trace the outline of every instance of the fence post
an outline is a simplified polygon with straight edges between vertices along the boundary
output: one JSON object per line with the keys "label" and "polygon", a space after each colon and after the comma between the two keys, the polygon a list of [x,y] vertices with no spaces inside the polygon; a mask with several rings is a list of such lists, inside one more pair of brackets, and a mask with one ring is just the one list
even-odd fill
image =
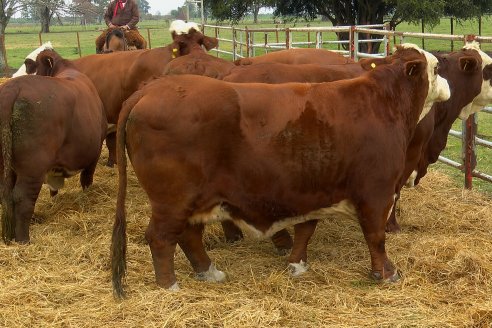
{"label": "fence post", "polygon": [[40,31],[38,35],[39,41],[39,46],[43,45],[42,44],[42,35]]}
{"label": "fence post", "polygon": [[236,54],[237,48],[236,37],[237,39],[237,32],[233,25],[232,30],[232,53],[233,61],[235,61],[237,56]]}
{"label": "fence post", "polygon": [[[454,35],[454,21],[452,17],[450,19],[450,34],[453,35]],[[451,40],[451,51],[454,51],[454,42],[455,41]]]}
{"label": "fence post", "polygon": [[316,48],[318,49],[322,48],[320,35],[320,31],[316,31]]}
{"label": "fence post", "polygon": [[[424,25],[424,21],[422,18],[421,23],[421,32],[423,33],[425,32]],[[423,37],[422,40],[422,49],[425,49],[425,41]]]}
{"label": "fence post", "polygon": [[245,26],[245,30],[246,34],[245,36],[246,40],[245,39],[246,43],[246,57],[250,57],[250,36],[249,31],[247,26]]}
{"label": "fence post", "polygon": [[[215,27],[215,38],[218,39],[219,37],[219,32],[217,27]],[[216,52],[216,57],[219,57],[219,51]],[[221,50],[219,48],[219,43],[217,46],[217,50]]]}
{"label": "fence post", "polygon": [[[310,31],[308,31],[308,36],[307,34],[308,41],[308,45],[307,45],[309,49],[310,47]],[[310,27],[310,25],[308,22],[307,27]]]}
{"label": "fence post", "polygon": [[286,28],[285,33],[286,31],[286,49],[290,49],[291,47],[290,32],[290,28]]}
{"label": "fence post", "polygon": [[148,48],[151,49],[152,49],[151,42],[151,37],[150,30],[151,29],[147,28],[148,44]]}
{"label": "fence post", "polygon": [[477,113],[469,116],[467,120],[462,122],[462,136],[463,140],[462,147],[462,155],[465,178],[464,184],[466,189],[472,189],[473,177],[473,172],[476,166],[475,140],[475,136],[477,128]]}
{"label": "fence post", "polygon": [[278,28],[278,24],[276,24],[275,26],[276,40],[277,45],[279,42],[279,37]]}
{"label": "fence post", "polygon": [[265,53],[268,53],[268,34],[266,31],[264,34],[264,43]]}
{"label": "fence post", "polygon": [[78,48],[79,58],[82,57],[81,51],[80,42],[79,32],[78,31],[76,32],[77,38],[77,44]]}
{"label": "fence post", "polygon": [[349,44],[350,58],[356,61],[357,60],[356,47],[358,47],[358,36],[356,32],[355,31],[355,26],[350,26],[349,40]]}
{"label": "fence post", "polygon": [[[390,53],[390,38],[389,34],[386,34],[384,37],[384,48],[385,56],[388,56]],[[386,31],[390,31],[391,29],[389,23],[385,23],[383,29]]]}

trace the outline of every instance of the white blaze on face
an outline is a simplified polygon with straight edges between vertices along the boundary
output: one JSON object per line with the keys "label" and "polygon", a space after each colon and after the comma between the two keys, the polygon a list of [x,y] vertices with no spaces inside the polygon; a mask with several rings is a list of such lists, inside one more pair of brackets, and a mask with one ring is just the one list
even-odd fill
{"label": "white blaze on face", "polygon": [[430,53],[418,47],[417,45],[409,43],[405,43],[401,45],[404,48],[412,48],[417,50],[425,56],[427,63],[427,74],[429,85],[428,92],[427,96],[425,100],[424,106],[419,118],[420,122],[430,110],[434,102],[439,102],[448,100],[450,97],[450,89],[447,80],[443,78],[437,74],[438,61],[436,57]]}
{"label": "white blaze on face", "polygon": [[[462,109],[459,116],[463,120],[467,120],[468,116],[481,110],[485,106],[492,102],[492,89],[491,80],[482,80],[482,85],[480,93],[473,99],[473,101]],[[480,49],[478,42],[473,41],[473,42],[466,44],[462,49],[467,49],[476,50],[480,55],[482,59],[482,72],[486,65],[492,64],[492,58],[482,51]]]}
{"label": "white blaze on face", "polygon": [[[36,59],[39,53],[46,49],[53,50],[53,48],[52,44],[49,40],[48,42],[44,43],[39,47],[30,53],[26,58],[26,59],[30,59],[34,61],[36,61]],[[26,67],[23,63],[20,68],[12,75],[12,77],[16,77],[24,75],[27,75],[26,71]]]}
{"label": "white blaze on face", "polygon": [[196,31],[200,31],[198,24],[194,22],[186,22],[182,20],[174,20],[170,25],[169,31],[172,32],[170,33],[175,32],[177,35],[188,34],[191,29],[195,29]]}

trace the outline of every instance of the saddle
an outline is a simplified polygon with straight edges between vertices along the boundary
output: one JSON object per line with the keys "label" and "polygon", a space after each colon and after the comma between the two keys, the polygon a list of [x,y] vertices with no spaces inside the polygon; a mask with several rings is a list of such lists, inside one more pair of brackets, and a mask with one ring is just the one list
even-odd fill
{"label": "saddle", "polygon": [[119,29],[123,31],[125,39],[126,39],[127,45],[128,50],[143,49],[147,49],[147,43],[144,37],[139,33],[137,29],[125,30],[118,27],[114,28],[109,28],[103,31],[100,36],[98,36],[95,42],[96,48],[96,53],[103,53],[103,48],[106,41],[106,36],[115,29]]}

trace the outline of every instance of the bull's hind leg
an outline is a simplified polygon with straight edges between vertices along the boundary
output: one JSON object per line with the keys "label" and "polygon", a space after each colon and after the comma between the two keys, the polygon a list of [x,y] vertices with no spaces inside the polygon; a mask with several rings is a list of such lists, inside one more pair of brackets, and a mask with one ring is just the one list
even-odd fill
{"label": "bull's hind leg", "polygon": [[272,241],[277,250],[277,252],[281,255],[287,255],[291,250],[293,246],[293,241],[289,233],[286,229],[282,229],[274,234],[271,238]]}
{"label": "bull's hind leg", "polygon": [[174,256],[176,247],[178,240],[178,236],[182,234],[185,228],[186,223],[183,215],[172,214],[168,211],[162,212],[157,212],[153,205],[152,215],[146,231],[145,236],[151,250],[157,285],[172,290],[178,290],[179,288],[176,279],[174,267]]}
{"label": "bull's hind leg", "polygon": [[218,282],[223,281],[226,277],[224,272],[217,270],[206,253],[203,243],[203,224],[192,225],[188,224],[183,232],[179,237],[178,243],[190,262],[197,275],[197,279],[205,281]]}
{"label": "bull's hind leg", "polygon": [[39,179],[35,179],[21,176],[18,176],[13,191],[14,208],[15,228],[15,240],[20,243],[27,243],[30,241],[29,230],[30,221],[34,211],[35,204],[42,186],[43,181]]}
{"label": "bull's hind leg", "polygon": [[231,221],[222,221],[221,224],[224,232],[225,238],[227,242],[235,242],[240,240],[243,239],[243,234],[241,230]]}
{"label": "bull's hind leg", "polygon": [[108,149],[108,160],[106,165],[109,167],[112,167],[117,163],[116,158],[116,134],[115,132],[111,132],[107,134],[106,139],[106,146]]}
{"label": "bull's hind leg", "polygon": [[378,281],[396,281],[400,278],[396,269],[392,263],[388,258],[385,248],[385,232],[386,220],[391,209],[392,201],[384,202],[373,197],[370,202],[366,202],[359,207],[359,221],[370,252],[372,269],[371,272],[371,277]]}
{"label": "bull's hind leg", "polygon": [[312,220],[301,223],[294,225],[294,242],[291,254],[289,257],[289,267],[291,270],[293,276],[297,276],[307,271],[307,249],[308,243],[315,230],[318,220]]}
{"label": "bull's hind leg", "polygon": [[385,231],[388,232],[397,233],[401,231],[401,227],[397,221],[396,214],[397,203],[399,200],[400,196],[400,192],[398,192],[396,196],[395,203],[395,204],[392,208],[390,215],[387,221]]}
{"label": "bull's hind leg", "polygon": [[93,182],[93,178],[98,161],[97,159],[95,162],[88,166],[89,167],[84,168],[80,174],[80,183],[83,190],[84,190],[90,186],[91,186]]}

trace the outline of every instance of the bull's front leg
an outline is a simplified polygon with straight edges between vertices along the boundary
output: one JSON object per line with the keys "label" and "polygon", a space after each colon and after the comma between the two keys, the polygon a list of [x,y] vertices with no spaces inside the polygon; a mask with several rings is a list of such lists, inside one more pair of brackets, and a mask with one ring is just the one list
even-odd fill
{"label": "bull's front leg", "polygon": [[301,223],[294,225],[294,241],[292,251],[289,257],[289,267],[291,271],[293,276],[297,276],[307,271],[307,248],[309,241],[315,230],[318,220],[312,220]]}
{"label": "bull's front leg", "polygon": [[[383,202],[379,199],[373,199],[371,201],[367,201],[359,208],[359,221],[370,252],[372,269],[371,272],[371,277],[377,281],[387,281],[394,282],[400,279],[398,272],[392,263],[388,258],[385,248],[385,228],[388,215],[394,200]],[[386,202],[387,206],[381,206],[381,204],[385,204]]]}

